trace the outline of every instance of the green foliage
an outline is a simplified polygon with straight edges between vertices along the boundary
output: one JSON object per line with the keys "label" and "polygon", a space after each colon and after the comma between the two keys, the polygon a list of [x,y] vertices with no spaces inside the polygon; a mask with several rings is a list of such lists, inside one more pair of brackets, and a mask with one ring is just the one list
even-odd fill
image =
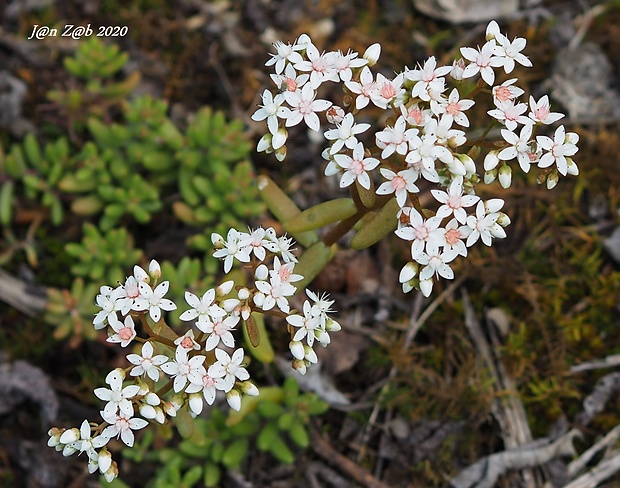
{"label": "green foliage", "polygon": [[66,114],[72,129],[81,129],[87,118],[91,116],[102,117],[106,115],[110,107],[120,104],[133,90],[138,84],[140,80],[139,72],[135,72],[122,81],[116,81],[112,79],[126,64],[128,60],[128,54],[120,51],[117,45],[112,44],[108,45],[104,44],[100,37],[90,36],[79,43],[74,57],[66,58],[64,64],[67,71],[77,79],[76,86],[66,90],[51,90],[48,94],[49,99],[58,105],[61,110]]}
{"label": "green foliage", "polygon": [[[65,66],[75,88],[68,91],[50,91],[48,97],[64,108],[69,128],[68,135],[41,142],[32,134],[0,151],[0,221],[5,228],[3,250],[0,256],[3,264],[10,264],[19,250],[24,250],[31,266],[36,267],[38,262],[34,230],[42,227],[46,235],[51,236],[50,222],[59,229],[82,229],[82,233],[69,233],[75,241],[66,243],[65,251],[73,260],[70,270],[74,280],[72,291],[53,292],[52,311],[45,316],[57,329],[57,338],[82,334],[93,338],[92,328],[87,325],[96,309],[88,312],[88,322],[82,321],[83,313],[66,301],[82,304],[77,308],[88,308],[82,300],[92,303],[100,285],[112,285],[125,278],[125,271],[141,261],[143,254],[140,248],[152,234],[150,227],[154,221],[163,224],[165,229],[182,228],[188,245],[205,258],[185,257],[178,264],[164,263],[164,271],[171,283],[171,299],[184,304],[183,292],[188,289],[199,292],[213,285],[213,280],[204,278],[205,273],[216,274],[218,264],[211,256],[211,231],[225,234],[230,227],[244,227],[247,219],[257,216],[263,211],[251,164],[247,160],[250,148],[240,120],[227,121],[224,114],[204,107],[191,117],[185,130],[179,130],[169,117],[167,102],[146,96],[127,99],[140,77],[137,73],[120,82],[114,81],[129,58],[114,45],[107,46],[94,36],[80,43],[74,56],[65,60]],[[18,210],[33,207],[35,216],[22,242],[17,238]],[[111,105],[117,105],[117,121],[111,122]],[[170,319],[178,326],[180,309]],[[63,319],[60,315],[69,310],[75,311]],[[85,142],[80,142],[76,136],[77,129]]]}
{"label": "green foliage", "polygon": [[142,251],[133,248],[133,238],[125,228],[113,229],[104,234],[100,233],[97,227],[87,221],[83,226],[83,236],[82,243],[67,243],[66,248],[67,253],[79,261],[70,268],[73,275],[83,277],[96,282],[115,283],[125,278],[124,269],[131,268],[142,259]]}
{"label": "green foliage", "polygon": [[300,393],[297,382],[292,378],[287,378],[282,387],[269,387],[261,389],[260,397],[245,397],[242,406],[245,410],[242,416],[236,415],[233,425],[218,408],[210,409],[208,418],[196,417],[194,433],[190,438],[182,440],[177,446],[154,450],[152,434],[146,435],[131,449],[123,449],[123,455],[138,463],[145,460],[156,461],[162,465],[147,486],[154,488],[171,488],[199,486],[209,488],[218,486],[224,470],[241,468],[253,444],[282,463],[292,463],[294,459],[293,446],[299,449],[306,449],[310,442],[307,427],[311,417],[325,412],[329,406],[313,394]]}
{"label": "green foliage", "polygon": [[97,332],[92,326],[92,318],[98,310],[92,298],[98,293],[98,286],[94,283],[85,284],[83,278],[75,278],[70,290],[64,290],[48,289],[48,302],[44,316],[45,321],[55,327],[54,336],[58,340],[71,337],[70,345],[77,345],[82,338],[95,339]]}

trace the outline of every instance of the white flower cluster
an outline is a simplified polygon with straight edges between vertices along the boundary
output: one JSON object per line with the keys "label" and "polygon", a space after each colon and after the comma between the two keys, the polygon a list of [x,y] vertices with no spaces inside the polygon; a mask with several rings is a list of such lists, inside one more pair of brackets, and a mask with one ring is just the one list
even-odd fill
{"label": "white flower cluster", "polygon": [[[108,341],[127,348],[137,337],[135,319],[139,320],[149,339],[138,339],[142,344],[140,354],[132,353],[125,356],[130,366],[113,370],[106,377],[107,388],[94,389],[95,396],[106,403],[100,414],[103,422],[99,424],[84,421],[79,428],[65,429],[51,428],[48,445],[68,456],[77,453],[87,452],[89,473],[99,471],[109,482],[118,475],[118,468],[106,446],[111,439],[118,438],[130,448],[134,443],[134,431],[146,427],[151,420],[162,424],[186,404],[192,417],[201,414],[205,402],[212,406],[218,393],[225,395],[230,408],[240,410],[242,394],[259,395],[258,388],[249,381],[250,376],[244,365],[245,354],[243,348],[237,348],[232,331],[241,322],[251,320],[252,312],[269,313],[285,317],[288,323],[303,330],[304,334],[295,333],[290,348],[294,356],[293,367],[303,374],[307,365],[317,362],[312,346],[314,338],[323,345],[329,344],[328,331],[340,330],[340,326],[327,315],[333,302],[307,291],[314,304],[304,302],[304,315],[311,316],[304,327],[289,306],[288,298],[296,293],[297,288],[292,284],[304,278],[293,271],[297,259],[291,251],[292,239],[276,236],[275,229],[258,229],[248,232],[229,230],[226,240],[218,234],[211,235],[216,248],[214,256],[223,260],[226,274],[230,271],[235,258],[253,271],[254,286],[237,285],[231,280],[207,291],[200,297],[189,291],[185,291],[185,299],[190,308],[181,314],[180,320],[193,323],[187,331],[173,341],[154,332],[163,321],[162,311],[176,310],[177,305],[164,297],[169,288],[169,281],[158,282],[161,276],[160,265],[151,260],[148,273],[136,265],[132,276],[116,288],[102,286],[95,302],[102,309],[94,317],[93,324],[96,329],[108,329]],[[307,345],[300,356],[298,350],[304,337]]]}
{"label": "white flower cluster", "polygon": [[[498,24],[493,20],[486,29],[486,42],[481,48],[461,47],[462,58],[447,66],[438,66],[434,56],[415,69],[406,68],[391,79],[370,70],[380,55],[380,46],[374,43],[360,58],[356,52],[320,52],[305,33],[292,44],[275,43],[276,52],[265,65],[276,68],[271,77],[277,86],[274,91],[267,89],[262,94],[262,105],[251,117],[256,121],[266,120],[268,131],[258,143],[258,151],[274,152],[280,162],[286,155],[287,128],[303,122],[314,131],[322,130],[318,113],[324,113],[326,122],[332,126],[322,133],[330,145],[322,154],[327,161],[325,175],[339,175],[341,188],[355,184],[355,192],[369,191],[382,195],[394,195],[400,209],[397,235],[412,242],[412,261],[401,271],[400,280],[406,292],[417,287],[427,296],[432,290],[434,276],[454,277],[449,264],[458,255],[467,256],[467,248],[479,239],[491,246],[492,239],[505,237],[504,227],[511,222],[502,211],[503,201],[495,198],[485,202],[475,195],[475,184],[481,180],[473,157],[480,155],[480,145],[495,146],[484,157],[484,182],[488,184],[497,179],[503,188],[510,187],[512,171],[510,163],[517,163],[526,174],[534,163],[542,170],[537,180],[551,188],[556,185],[560,175],[578,175],[578,169],[571,157],[577,152],[578,136],[559,125],[553,137],[533,135],[536,128],[557,122],[564,114],[551,112],[547,95],[537,100],[530,96],[529,105],[517,100],[525,91],[515,85],[516,77],[495,86],[495,69],[501,68],[507,74],[512,72],[516,63],[530,68],[532,62],[521,52],[527,43],[524,38],[509,39],[500,33]],[[464,131],[470,124],[466,113],[474,104],[473,97],[483,90],[486,82],[496,108],[487,112],[491,119],[489,128],[500,125],[502,141],[478,140]],[[374,146],[368,146],[358,139],[372,124],[357,121],[362,110],[370,105],[390,111],[392,124],[374,132]],[[431,190],[440,206],[433,217],[425,218],[430,211],[421,207],[417,194],[421,180],[440,185],[448,191]],[[343,109],[330,101],[317,98],[317,91],[324,82],[338,82],[344,85]],[[377,172],[384,179],[375,190]],[[479,75],[477,84],[467,81]]]}

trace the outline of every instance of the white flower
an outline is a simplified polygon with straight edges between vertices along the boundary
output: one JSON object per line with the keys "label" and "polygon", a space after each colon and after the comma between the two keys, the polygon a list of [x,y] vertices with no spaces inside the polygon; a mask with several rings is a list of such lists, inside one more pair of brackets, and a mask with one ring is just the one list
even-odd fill
{"label": "white flower", "polygon": [[262,99],[263,105],[250,117],[255,121],[261,121],[267,119],[267,126],[269,131],[272,135],[276,135],[279,127],[278,118],[285,118],[286,112],[286,108],[281,106],[285,100],[283,94],[277,94],[274,98],[270,90],[265,90],[262,95]]}
{"label": "white flower", "polygon": [[117,319],[116,316],[109,316],[109,323],[115,333],[107,337],[107,342],[116,343],[120,343],[121,347],[125,347],[131,343],[136,336],[135,325],[131,316],[129,315],[125,317],[124,324]]}
{"label": "white flower", "polygon": [[213,319],[225,316],[226,312],[220,307],[214,304],[216,294],[215,289],[208,289],[200,299],[194,294],[188,291],[185,292],[185,298],[187,302],[192,308],[184,312],[180,315],[180,319],[184,321],[189,321],[197,319],[196,325],[201,331],[210,324],[211,324]]}
{"label": "white flower", "polygon": [[177,307],[171,300],[163,298],[169,288],[169,281],[164,281],[158,285],[154,290],[147,284],[143,282],[139,283],[140,297],[136,299],[132,308],[134,310],[139,311],[143,311],[148,309],[151,319],[156,323],[161,319],[161,310],[168,311],[175,310]]}
{"label": "white flower", "polygon": [[273,277],[273,278],[277,277],[281,283],[292,283],[300,281],[303,279],[303,276],[298,274],[293,273],[295,265],[296,264],[292,262],[281,264],[277,256],[275,255],[273,265],[273,270],[269,270],[269,275]]}
{"label": "white flower", "polygon": [[309,44],[306,48],[306,56],[308,59],[295,63],[294,68],[299,71],[310,72],[310,79],[309,84],[315,91],[325,81],[338,81],[339,77],[334,64],[337,54],[336,52],[320,53],[314,44]]}
{"label": "white flower", "polygon": [[174,344],[181,347],[185,349],[188,353],[193,350],[200,350],[200,345],[196,341],[194,337],[194,333],[193,329],[189,329],[186,333],[174,340]]}
{"label": "white flower", "polygon": [[548,96],[544,95],[537,103],[531,95],[529,100],[529,104],[531,112],[527,115],[535,122],[545,124],[551,124],[559,120],[564,117],[564,114],[557,112],[551,112]]}
{"label": "white flower", "polygon": [[103,410],[112,414],[120,410],[121,413],[130,418],[133,414],[133,406],[130,399],[137,395],[140,390],[139,385],[130,385],[123,388],[122,384],[124,377],[124,371],[118,368],[107,374],[105,382],[110,385],[110,389],[101,387],[94,390],[94,394],[101,400],[108,402]]}
{"label": "white flower", "polygon": [[537,136],[536,139],[540,147],[544,150],[549,151],[542,155],[537,165],[541,168],[545,168],[550,166],[555,163],[559,173],[565,176],[568,171],[568,165],[567,156],[573,156],[578,150],[576,143],[578,140],[578,135],[574,133],[570,133],[566,134],[564,126],[559,126],[555,131],[553,140],[546,136]]}
{"label": "white flower", "polygon": [[442,251],[439,250],[439,246],[432,244],[427,245],[427,252],[423,253],[415,259],[421,264],[425,266],[420,270],[419,277],[421,281],[431,279],[434,275],[442,277],[446,279],[453,279],[454,275],[453,271],[448,265],[458,254],[456,250],[452,249],[445,249]]}
{"label": "white flower", "polygon": [[316,112],[322,112],[328,109],[333,104],[328,100],[315,99],[316,94],[310,83],[304,85],[302,89],[295,92],[286,92],[284,96],[291,109],[286,108],[286,127],[297,125],[303,120],[310,129],[318,132],[320,128],[320,122]]}
{"label": "white flower", "polygon": [[377,188],[376,193],[382,195],[384,194],[395,193],[396,199],[399,207],[403,207],[405,205],[408,193],[415,193],[419,192],[419,188],[413,183],[418,179],[418,174],[412,169],[402,170],[397,173],[385,168],[381,168],[380,171],[387,181],[383,183]]}
{"label": "white flower", "polygon": [[162,365],[161,368],[164,372],[174,378],[173,389],[177,393],[183,390],[189,380],[195,382],[205,374],[205,369],[202,365],[206,359],[204,355],[199,355],[189,358],[187,351],[182,347],[177,347],[175,353],[175,360]]}
{"label": "white flower", "polygon": [[418,129],[412,128],[407,129],[407,124],[405,116],[400,116],[396,121],[393,127],[387,127],[383,130],[375,134],[376,141],[379,148],[383,150],[381,154],[381,159],[386,159],[395,152],[404,156],[407,153],[409,142],[412,138],[418,134]]}
{"label": "white flower", "polygon": [[352,69],[359,68],[368,64],[368,60],[363,58],[358,58],[358,53],[349,51],[345,55],[339,50],[333,61],[334,68],[340,79],[344,82],[350,81],[352,77]]}
{"label": "white flower", "polygon": [[475,102],[471,100],[460,100],[458,89],[454,88],[446,100],[442,100],[438,101],[434,100],[431,101],[431,108],[436,115],[445,114],[443,118],[447,118],[452,124],[452,121],[464,127],[469,127],[469,121],[467,117],[463,112],[473,106]]}
{"label": "white flower", "polygon": [[254,303],[266,311],[272,309],[276,304],[282,312],[288,313],[290,309],[287,296],[293,296],[297,288],[289,283],[282,282],[276,274],[275,276],[270,276],[269,282],[260,280],[255,282],[256,287],[263,295],[264,300],[260,306],[257,302],[257,300],[261,300],[260,294],[254,294]]}
{"label": "white flower", "polygon": [[516,103],[512,100],[501,101],[496,104],[497,109],[489,110],[487,113],[494,118],[501,122],[503,122],[508,130],[514,131],[519,124],[527,125],[534,123],[531,119],[522,114],[527,110],[527,105],[524,103]]}
{"label": "white flower", "polygon": [[532,151],[530,146],[532,131],[532,125],[529,124],[522,127],[519,137],[515,133],[505,129],[501,130],[502,137],[511,145],[501,150],[497,156],[501,160],[508,161],[516,157],[522,170],[526,173],[529,172],[531,161],[531,157]]}
{"label": "white flower", "polygon": [[276,247],[270,236],[268,235],[267,230],[261,227],[259,227],[254,230],[248,229],[251,231],[242,237],[239,243],[240,246],[247,246],[261,262],[266,258],[266,251],[274,252],[276,251]]}
{"label": "white flower", "polygon": [[93,323],[95,329],[102,329],[106,326],[106,322],[112,317],[116,318],[116,312],[127,310],[133,304],[133,300],[124,296],[124,291],[122,287],[114,289],[108,286],[100,286],[100,292],[96,297],[96,305],[103,309],[96,314]]}
{"label": "white flower", "polygon": [[356,136],[370,128],[370,124],[364,123],[356,124],[352,113],[348,113],[337,127],[336,129],[327,130],[324,135],[327,140],[335,141],[330,148],[330,153],[333,154],[337,153],[344,146],[350,149],[354,149],[358,142]]}
{"label": "white flower", "polygon": [[432,113],[430,109],[425,109],[420,107],[418,103],[409,106],[401,105],[400,108],[402,116],[405,117],[407,123],[413,126],[424,127],[431,118],[432,117]]}
{"label": "white flower", "polygon": [[372,99],[375,105],[381,108],[386,109],[391,102],[396,107],[402,104],[405,91],[402,87],[404,79],[404,73],[398,74],[395,78],[391,80],[387,78],[380,73],[378,73],[375,81],[376,91],[375,95]]}
{"label": "white flower", "polygon": [[130,376],[140,376],[145,374],[155,382],[159,381],[159,366],[168,361],[168,357],[160,354],[153,356],[154,350],[151,342],[145,342],[142,347],[141,352],[141,356],[137,354],[131,354],[127,355],[127,360],[131,363],[136,366],[130,370]]}
{"label": "white flower", "polygon": [[480,198],[474,195],[463,195],[462,178],[455,178],[450,185],[447,192],[440,190],[430,190],[437,201],[442,203],[437,212],[435,217],[444,218],[452,214],[461,224],[465,224],[467,216],[465,208],[474,205]]}
{"label": "white flower", "polygon": [[205,344],[205,350],[209,351],[217,347],[221,341],[225,346],[234,347],[235,343],[234,338],[231,332],[240,320],[240,316],[227,316],[229,317],[215,319],[215,321],[201,330],[206,333],[210,334]]}
{"label": "white flower", "polygon": [[504,82],[500,85],[495,86],[492,88],[493,100],[496,106],[498,102],[503,102],[513,100],[517,98],[523,94],[524,90],[516,86],[512,86],[519,79],[515,78],[514,79],[510,79]]}
{"label": "white flower", "polygon": [[341,188],[349,186],[356,180],[366,189],[370,189],[371,180],[367,172],[375,168],[379,165],[379,159],[368,157],[364,157],[365,153],[363,143],[359,142],[353,150],[352,157],[345,154],[335,154],[334,158],[336,162],[341,168],[346,169],[341,178],[340,185]]}
{"label": "white flower", "polygon": [[[186,393],[191,394],[202,392],[202,396],[206,402],[210,405],[214,403],[216,396],[216,385],[217,379],[225,375],[222,370],[217,371],[213,364],[197,381],[196,378],[192,378],[190,385],[185,389]],[[193,406],[192,410],[197,416],[202,410],[203,406],[200,397],[193,399]],[[192,400],[190,400],[190,407],[192,407]]]}
{"label": "white flower", "polygon": [[104,411],[100,412],[103,419],[110,425],[102,431],[101,436],[109,439],[115,437],[120,438],[128,447],[132,447],[134,443],[134,437],[133,430],[138,430],[148,426],[148,421],[140,418],[132,418],[132,416],[121,413],[116,413],[108,412]]}
{"label": "white flower", "polygon": [[245,381],[249,379],[249,374],[242,364],[244,357],[243,349],[240,348],[233,352],[232,358],[228,353],[220,349],[215,350],[217,361],[212,367],[212,374],[217,377],[216,383],[217,387],[227,393],[232,389],[236,380]]}
{"label": "white flower", "polygon": [[249,247],[241,245],[242,234],[236,230],[231,228],[228,232],[226,242],[218,233],[212,233],[211,237],[212,241],[216,247],[216,251],[212,254],[216,258],[224,260],[224,272],[228,273],[232,267],[233,261],[234,258],[242,262],[250,262],[250,253],[251,251]]}
{"label": "white flower", "polygon": [[305,301],[303,307],[303,316],[296,314],[287,316],[286,321],[293,326],[299,328],[292,337],[292,342],[300,342],[305,338],[308,345],[312,347],[315,337],[315,331],[320,325],[320,318],[316,315],[312,313],[312,305],[307,301]]}
{"label": "white flower", "polygon": [[452,163],[454,159],[450,150],[443,146],[438,144],[438,139],[437,134],[438,124],[435,119],[431,119],[424,128],[422,138],[412,138],[410,142],[410,150],[405,159],[406,162],[410,165],[420,161],[427,171],[434,170],[434,161],[438,159],[447,164]]}
{"label": "white flower", "polygon": [[404,77],[407,79],[416,82],[412,90],[411,96],[414,98],[418,97],[425,101],[438,98],[439,94],[445,90],[445,80],[443,77],[452,70],[452,66],[445,66],[437,67],[435,56],[430,56],[425,62],[421,69],[409,70],[405,70]]}
{"label": "white flower", "polygon": [[503,200],[499,199],[492,199],[489,210],[482,200],[479,201],[476,208],[476,215],[470,215],[467,219],[467,226],[471,228],[473,232],[467,237],[466,246],[470,247],[480,238],[486,246],[491,246],[493,237],[501,238],[507,236],[497,221],[501,215],[497,212],[503,204]]}
{"label": "white flower", "polygon": [[358,111],[367,106],[371,99],[377,96],[377,87],[372,74],[368,66],[364,66],[360,74],[360,82],[351,81],[345,82],[345,86],[352,92],[357,95],[355,105],[355,107]]}
{"label": "white flower", "polygon": [[508,74],[514,69],[516,62],[526,67],[531,67],[532,65],[531,61],[524,55],[520,52],[526,47],[526,39],[517,37],[511,42],[503,35],[501,36],[496,36],[495,39],[498,43],[494,50],[494,54],[502,59],[504,71]]}
{"label": "white flower", "polygon": [[471,228],[465,225],[459,226],[457,219],[453,219],[445,226],[444,241],[444,248],[447,250],[454,250],[458,255],[467,256],[468,251],[463,239],[468,237],[472,231]]}
{"label": "white flower", "polygon": [[277,74],[281,73],[284,69],[286,60],[287,61],[294,64],[303,60],[302,56],[296,51],[301,49],[297,46],[294,46],[290,44],[285,44],[280,41],[278,41],[272,45],[276,48],[276,54],[270,54],[271,58],[264,64],[267,66],[275,65],[275,70]]}
{"label": "white flower", "polygon": [[434,242],[437,246],[443,239],[444,229],[439,228],[442,218],[436,217],[432,217],[425,220],[416,209],[409,210],[409,225],[398,228],[395,232],[401,239],[413,241],[411,248],[412,259],[416,260],[423,252],[427,242]]}
{"label": "white flower", "polygon": [[274,83],[275,83],[279,90],[284,91],[295,91],[300,88],[309,80],[310,76],[307,74],[298,74],[292,64],[287,64],[283,74],[271,74],[270,76]]}
{"label": "white flower", "polygon": [[504,59],[499,57],[495,56],[495,51],[496,43],[492,40],[484,44],[482,48],[477,50],[470,47],[461,47],[460,52],[465,59],[471,62],[465,69],[463,73],[463,78],[468,78],[480,73],[481,77],[487,84],[493,86],[495,79],[495,74],[492,68],[504,65]]}

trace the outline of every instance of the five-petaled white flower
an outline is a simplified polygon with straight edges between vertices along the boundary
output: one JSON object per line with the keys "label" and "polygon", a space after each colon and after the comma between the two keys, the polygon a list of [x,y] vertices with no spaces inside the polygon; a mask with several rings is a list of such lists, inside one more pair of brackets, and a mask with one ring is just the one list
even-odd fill
{"label": "five-petaled white flower", "polygon": [[540,147],[544,150],[548,151],[541,156],[538,166],[542,168],[548,167],[555,163],[560,174],[566,176],[568,169],[568,165],[567,156],[573,156],[578,150],[576,143],[578,140],[578,135],[574,133],[570,133],[566,134],[564,126],[559,126],[555,131],[553,140],[546,136],[537,136],[536,139]]}
{"label": "five-petaled white flower", "polygon": [[116,343],[120,343],[121,347],[125,347],[131,343],[136,336],[135,325],[131,316],[129,315],[124,318],[124,323],[119,320],[116,316],[109,316],[109,324],[113,330],[115,332],[107,338],[107,342]]}
{"label": "five-petaled white flower", "polygon": [[159,380],[159,366],[168,361],[168,357],[164,355],[160,354],[153,356],[154,349],[150,341],[148,341],[143,344],[141,351],[141,355],[135,354],[127,354],[127,360],[136,366],[130,370],[130,376],[140,376],[145,374],[155,382]]}
{"label": "five-petaled white flower", "polygon": [[290,108],[285,107],[286,127],[297,125],[303,120],[310,129],[318,132],[320,128],[320,122],[316,112],[323,112],[333,104],[327,100],[315,99],[316,94],[310,83],[306,83],[301,90],[293,92],[287,92],[283,94]]}
{"label": "five-petaled white flower", "polygon": [[203,364],[206,358],[204,355],[197,355],[190,358],[185,348],[178,346],[175,351],[175,360],[164,364],[160,367],[164,372],[174,378],[173,389],[177,393],[183,390],[188,381],[197,381],[206,373]]}
{"label": "five-petaled white flower", "polygon": [[338,166],[345,170],[340,181],[340,187],[343,188],[351,185],[356,179],[365,189],[370,189],[371,181],[367,172],[375,168],[380,164],[378,159],[370,157],[365,157],[365,151],[363,143],[359,142],[353,150],[352,156],[344,154],[336,154],[333,156]]}
{"label": "five-petaled white flower", "polygon": [[124,377],[124,371],[118,368],[108,373],[105,380],[111,389],[101,387],[94,390],[94,394],[101,400],[108,402],[104,408],[104,411],[113,414],[119,411],[126,416],[131,417],[134,411],[132,403],[130,399],[137,395],[140,390],[139,385],[129,385],[123,388],[122,384]]}
{"label": "five-petaled white flower", "polygon": [[176,309],[178,307],[171,300],[163,298],[169,288],[169,281],[164,281],[158,285],[154,290],[147,284],[143,282],[139,283],[140,295],[135,301],[132,309],[138,311],[148,310],[152,320],[157,323],[161,317],[161,311],[171,311]]}
{"label": "five-petaled white flower", "polygon": [[249,374],[242,364],[244,357],[244,350],[240,348],[233,352],[232,357],[227,353],[221,349],[216,349],[215,353],[217,360],[210,368],[211,375],[217,377],[216,384],[217,388],[222,390],[227,393],[233,388],[236,380],[245,381],[249,379]]}

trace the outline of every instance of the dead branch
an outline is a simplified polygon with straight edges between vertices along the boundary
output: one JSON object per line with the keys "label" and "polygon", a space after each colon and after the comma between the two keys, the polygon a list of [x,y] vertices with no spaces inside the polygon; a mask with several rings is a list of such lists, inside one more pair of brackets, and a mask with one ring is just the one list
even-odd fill
{"label": "dead branch", "polygon": [[320,434],[316,429],[310,428],[311,444],[315,452],[326,461],[336,467],[349,476],[356,482],[367,488],[390,488],[379,480],[363,469],[356,463],[347,457],[335,450]]}
{"label": "dead branch", "polygon": [[[519,470],[541,466],[553,459],[566,456],[571,457],[577,455],[572,443],[574,438],[581,435],[578,430],[573,429],[553,442],[543,438],[532,445],[526,445],[514,450],[508,450],[490,455],[481,459],[461,472],[449,482],[448,487],[453,488],[492,488],[500,476],[511,470]],[[547,442],[544,446],[539,445],[541,441]]]}
{"label": "dead branch", "polygon": [[34,316],[45,309],[47,301],[46,297],[41,295],[41,291],[31,287],[26,283],[12,276],[12,275],[0,268],[0,299],[29,316]]}
{"label": "dead branch", "polygon": [[567,469],[567,473],[570,478],[574,478],[576,474],[582,470],[599,451],[608,447],[614,444],[620,436],[620,425],[618,425],[609,432],[592,446],[581,454],[578,458],[569,463]]}
{"label": "dead branch", "polygon": [[614,450],[616,451],[612,451],[613,457],[600,462],[598,465],[588,472],[563,487],[564,488],[595,488],[599,487],[601,482],[613,476],[616,472],[620,471],[620,451]]}
{"label": "dead branch", "polygon": [[569,370],[571,374],[592,370],[609,368],[617,366],[620,366],[620,354],[615,354],[606,357],[602,359],[586,362],[573,366]]}

